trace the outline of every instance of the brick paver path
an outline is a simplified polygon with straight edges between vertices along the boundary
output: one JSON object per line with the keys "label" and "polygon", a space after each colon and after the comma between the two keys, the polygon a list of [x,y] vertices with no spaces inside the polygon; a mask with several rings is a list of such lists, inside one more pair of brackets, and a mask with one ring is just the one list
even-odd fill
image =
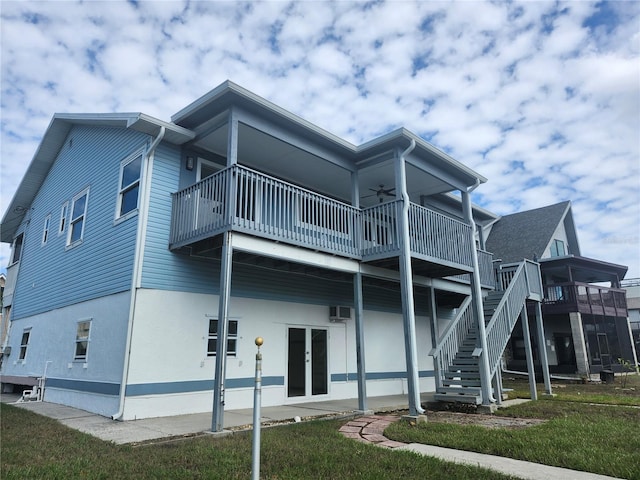
{"label": "brick paver path", "polygon": [[346,437],[388,448],[394,448],[406,445],[405,443],[390,440],[383,435],[385,428],[395,421],[399,420],[399,416],[387,415],[371,415],[358,418],[350,421],[345,425],[341,427],[339,431]]}

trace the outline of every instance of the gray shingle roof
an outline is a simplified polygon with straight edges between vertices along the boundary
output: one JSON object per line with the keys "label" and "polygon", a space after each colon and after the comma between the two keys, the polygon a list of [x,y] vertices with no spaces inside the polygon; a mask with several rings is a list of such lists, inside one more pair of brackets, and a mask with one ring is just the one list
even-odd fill
{"label": "gray shingle roof", "polygon": [[556,229],[564,219],[566,213],[570,207],[570,201],[566,201],[557,204],[504,216],[493,226],[486,242],[486,249],[494,254],[494,259],[502,259],[504,263],[516,262],[527,259],[541,258]]}

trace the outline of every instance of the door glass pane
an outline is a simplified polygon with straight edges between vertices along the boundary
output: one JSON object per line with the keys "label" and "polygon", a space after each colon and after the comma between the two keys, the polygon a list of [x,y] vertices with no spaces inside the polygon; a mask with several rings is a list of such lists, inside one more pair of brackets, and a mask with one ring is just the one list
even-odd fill
{"label": "door glass pane", "polygon": [[607,334],[598,334],[598,345],[600,350],[601,358],[601,362],[603,367],[611,367],[611,359],[609,351],[609,346],[607,340]]}
{"label": "door glass pane", "polygon": [[288,397],[292,397],[305,396],[305,380],[306,358],[305,342],[306,330],[299,328],[289,328],[288,343]]}
{"label": "door glass pane", "polygon": [[327,369],[327,330],[313,329],[311,331],[312,337],[311,341],[312,385],[312,395],[328,394]]}

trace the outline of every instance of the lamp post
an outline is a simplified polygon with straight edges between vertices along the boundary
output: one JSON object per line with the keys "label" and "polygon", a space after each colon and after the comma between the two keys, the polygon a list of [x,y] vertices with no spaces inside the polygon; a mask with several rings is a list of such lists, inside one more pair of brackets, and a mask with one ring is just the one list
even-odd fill
{"label": "lamp post", "polygon": [[259,480],[260,474],[260,432],[261,424],[260,420],[261,416],[260,412],[261,406],[261,379],[262,369],[261,365],[262,361],[262,356],[260,349],[263,343],[263,337],[257,337],[254,342],[258,348],[256,356],[255,384],[254,395],[253,429],[252,450],[252,480]]}

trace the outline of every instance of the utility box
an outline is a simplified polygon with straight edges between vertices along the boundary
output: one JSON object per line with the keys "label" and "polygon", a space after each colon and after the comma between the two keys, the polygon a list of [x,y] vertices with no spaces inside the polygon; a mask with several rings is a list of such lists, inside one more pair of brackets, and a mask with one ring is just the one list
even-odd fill
{"label": "utility box", "polygon": [[601,382],[609,384],[610,383],[614,383],[614,372],[611,370],[601,370],[600,373],[600,378]]}

